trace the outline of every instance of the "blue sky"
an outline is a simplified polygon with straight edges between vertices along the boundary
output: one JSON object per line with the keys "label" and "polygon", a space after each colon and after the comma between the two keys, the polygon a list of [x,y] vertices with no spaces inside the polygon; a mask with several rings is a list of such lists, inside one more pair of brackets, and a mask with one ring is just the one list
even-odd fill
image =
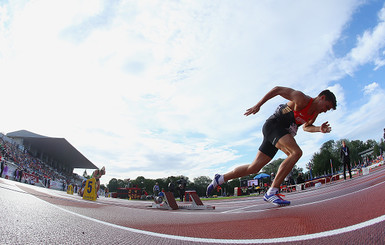
{"label": "blue sky", "polygon": [[[0,76],[3,106],[0,130],[5,133],[23,129],[51,137],[64,137],[98,167],[106,166],[107,173],[101,182],[106,183],[112,178],[160,178],[181,174],[192,178],[203,175],[211,177],[217,172],[224,173],[239,165],[249,163],[254,159],[262,139],[261,127],[266,119],[284,99],[277,97],[267,102],[256,115],[245,117],[243,113],[276,85],[291,87],[314,97],[327,87],[336,94],[338,103],[337,110],[318,117],[316,126],[328,120],[333,128],[330,134],[298,132],[296,139],[304,153],[297,165],[303,168],[324,141],[344,138],[364,140],[371,139],[379,141],[385,126],[383,100],[384,96],[385,34],[385,9],[383,1],[326,0],[318,1],[115,1],[60,1],[36,0],[32,1],[0,1]],[[280,152],[276,158],[285,156]]]}

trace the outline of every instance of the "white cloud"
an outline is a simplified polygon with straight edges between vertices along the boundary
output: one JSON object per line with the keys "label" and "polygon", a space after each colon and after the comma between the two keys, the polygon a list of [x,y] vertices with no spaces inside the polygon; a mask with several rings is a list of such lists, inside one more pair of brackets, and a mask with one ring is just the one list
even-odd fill
{"label": "white cloud", "polygon": [[358,67],[367,63],[373,63],[376,65],[374,70],[377,70],[384,65],[384,59],[385,37],[385,5],[379,12],[378,17],[378,24],[372,29],[366,30],[362,35],[357,37],[357,42],[356,47],[352,49],[348,55],[340,60],[337,60],[339,68],[343,71],[352,76],[354,72],[358,69]]}
{"label": "white cloud", "polygon": [[[6,133],[24,128],[43,135],[64,137],[99,167],[106,165],[107,175],[104,180],[114,177],[125,178],[141,175],[152,178],[183,174],[191,178],[201,175],[212,175],[218,169],[225,171],[238,162],[250,162],[255,155],[248,156],[241,148],[257,150],[261,137],[260,128],[265,120],[284,99],[276,97],[264,105],[259,113],[252,117],[243,117],[245,110],[255,104],[272,86],[281,85],[303,90],[314,97],[327,86],[333,75],[325,61],[332,47],[360,1],[307,1],[274,3],[249,1],[237,2],[140,1],[118,2],[112,5],[104,1],[67,1],[55,4],[50,1],[30,1],[23,5],[2,5],[8,15],[1,16],[1,40],[6,44],[0,48],[1,81],[5,81],[2,98],[8,104],[7,120],[2,122],[2,128]],[[357,46],[343,62],[353,68],[376,57],[381,65],[381,57],[374,52],[382,47],[383,28],[382,23],[362,36]],[[323,139],[323,135],[316,135],[313,145],[300,135],[299,140],[305,140],[304,153],[310,156]],[[342,109],[347,107],[341,86],[335,85],[329,89],[336,93]],[[342,119],[332,112],[337,121]]]}
{"label": "white cloud", "polygon": [[383,99],[385,95],[384,89],[376,86],[376,93],[371,93],[370,95],[358,110],[353,111],[349,111],[346,115],[346,119],[340,123],[346,126],[341,132],[346,136],[353,139],[359,139],[365,141],[369,139],[379,140],[382,136],[381,132],[384,126],[384,117],[385,109],[381,106]]}
{"label": "white cloud", "polygon": [[363,90],[364,90],[364,93],[365,95],[370,94],[374,92],[379,89],[379,84],[375,82],[374,82],[370,84],[365,86]]}

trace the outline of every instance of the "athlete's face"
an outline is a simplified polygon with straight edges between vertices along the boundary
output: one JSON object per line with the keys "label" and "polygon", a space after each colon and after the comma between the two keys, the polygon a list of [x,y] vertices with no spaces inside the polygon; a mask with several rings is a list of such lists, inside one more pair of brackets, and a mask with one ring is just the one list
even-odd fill
{"label": "athlete's face", "polygon": [[323,97],[322,99],[321,97],[320,110],[321,114],[323,111],[324,113],[332,109],[333,107],[333,103],[329,101],[326,100],[324,96]]}

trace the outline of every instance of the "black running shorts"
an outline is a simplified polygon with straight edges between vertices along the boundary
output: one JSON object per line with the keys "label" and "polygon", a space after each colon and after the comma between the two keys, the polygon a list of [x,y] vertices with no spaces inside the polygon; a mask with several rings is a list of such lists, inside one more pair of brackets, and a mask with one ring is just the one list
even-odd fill
{"label": "black running shorts", "polygon": [[290,133],[287,127],[287,123],[284,123],[279,120],[275,119],[268,119],[263,126],[262,130],[264,137],[263,141],[259,149],[261,152],[272,158],[274,157],[278,150],[275,146],[279,139],[285,135]]}

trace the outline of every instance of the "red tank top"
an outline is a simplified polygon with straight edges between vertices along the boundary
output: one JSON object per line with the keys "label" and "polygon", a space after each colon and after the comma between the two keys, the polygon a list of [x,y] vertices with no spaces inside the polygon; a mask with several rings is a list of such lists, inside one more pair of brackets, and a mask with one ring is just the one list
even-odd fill
{"label": "red tank top", "polygon": [[314,118],[314,113],[311,115],[308,114],[308,111],[313,101],[313,99],[312,97],[306,107],[299,111],[293,111],[294,113],[295,122],[298,126],[303,124]]}

